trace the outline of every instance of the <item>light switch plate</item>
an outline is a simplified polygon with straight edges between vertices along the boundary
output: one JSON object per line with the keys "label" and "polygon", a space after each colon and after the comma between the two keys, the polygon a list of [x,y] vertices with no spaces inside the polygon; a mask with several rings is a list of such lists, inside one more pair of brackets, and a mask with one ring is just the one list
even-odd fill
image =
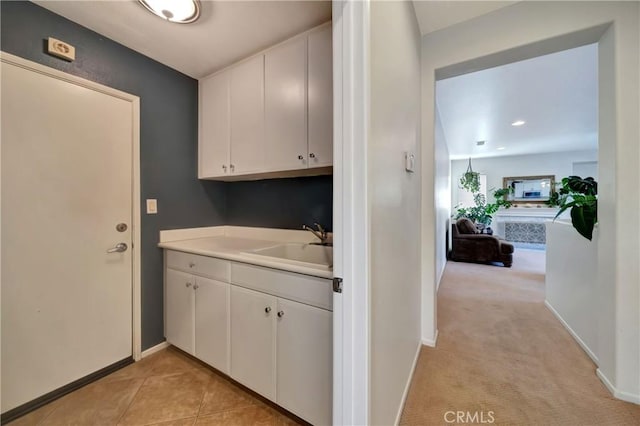
{"label": "light switch plate", "polygon": [[409,152],[405,152],[405,170],[408,172],[414,172],[415,166],[415,155]]}
{"label": "light switch plate", "polygon": [[147,214],[157,214],[157,199],[147,199],[146,202]]}

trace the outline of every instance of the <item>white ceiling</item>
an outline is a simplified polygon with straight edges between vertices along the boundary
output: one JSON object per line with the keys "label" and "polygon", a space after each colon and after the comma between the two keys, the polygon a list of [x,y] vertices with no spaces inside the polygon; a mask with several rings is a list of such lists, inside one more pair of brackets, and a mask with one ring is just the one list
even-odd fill
{"label": "white ceiling", "polygon": [[[436,102],[450,154],[452,159],[487,157],[576,150],[597,149],[598,100],[597,95],[597,45],[594,44],[443,80],[436,82]],[[510,124],[517,120],[526,120],[526,125],[515,127]],[[478,140],[487,141],[483,147],[475,146]]]}
{"label": "white ceiling", "polygon": [[515,3],[517,1],[469,1],[447,0],[442,1],[424,0],[413,0],[415,12],[418,20],[421,32],[423,35],[458,23],[463,22]]}
{"label": "white ceiling", "polygon": [[195,78],[200,78],[261,50],[331,19],[331,1],[202,1],[202,16],[193,24],[177,24],[164,21],[149,12],[135,0],[103,1],[69,1],[35,0],[35,3],[118,42],[134,50]]}

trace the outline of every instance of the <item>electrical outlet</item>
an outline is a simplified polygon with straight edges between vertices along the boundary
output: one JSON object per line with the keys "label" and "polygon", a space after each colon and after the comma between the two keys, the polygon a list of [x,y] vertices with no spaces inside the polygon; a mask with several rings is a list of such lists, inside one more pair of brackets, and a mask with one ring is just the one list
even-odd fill
{"label": "electrical outlet", "polygon": [[157,214],[157,200],[155,199],[147,199],[146,202],[147,214]]}

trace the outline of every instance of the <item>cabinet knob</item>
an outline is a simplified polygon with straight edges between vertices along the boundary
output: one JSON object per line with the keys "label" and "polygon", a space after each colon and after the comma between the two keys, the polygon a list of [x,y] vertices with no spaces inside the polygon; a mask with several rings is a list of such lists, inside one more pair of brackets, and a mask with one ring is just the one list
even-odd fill
{"label": "cabinet knob", "polygon": [[226,174],[227,168],[227,166],[226,165],[222,165],[222,168]]}
{"label": "cabinet knob", "polygon": [[271,312],[272,308],[270,307],[266,307],[265,309],[265,313],[267,313],[267,314]]}
{"label": "cabinet knob", "polygon": [[299,155],[298,158],[299,160],[303,160],[305,158],[301,155]]}
{"label": "cabinet knob", "polygon": [[234,164],[230,164],[230,166],[229,166],[231,171],[234,171],[235,167]]}
{"label": "cabinet knob", "polygon": [[315,159],[315,154],[313,153],[311,153],[310,152],[309,157],[313,159],[314,157]]}
{"label": "cabinet knob", "polygon": [[192,283],[188,282],[184,285],[187,287],[187,288],[192,286]]}
{"label": "cabinet knob", "polygon": [[277,314],[278,317],[281,318],[284,316],[284,311],[279,311]]}
{"label": "cabinet knob", "polygon": [[195,267],[195,263],[191,262],[189,264],[190,269],[191,268]]}
{"label": "cabinet knob", "polygon": [[196,290],[200,287],[199,286],[197,283],[193,285],[194,290]]}

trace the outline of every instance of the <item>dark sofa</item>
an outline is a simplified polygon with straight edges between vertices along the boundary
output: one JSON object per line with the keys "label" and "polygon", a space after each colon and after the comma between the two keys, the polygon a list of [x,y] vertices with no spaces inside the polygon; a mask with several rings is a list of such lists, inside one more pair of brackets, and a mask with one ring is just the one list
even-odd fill
{"label": "dark sofa", "polygon": [[511,267],[513,259],[514,246],[498,237],[486,234],[480,234],[471,220],[463,218],[452,224],[452,243],[451,260],[466,262],[501,262],[506,267]]}

